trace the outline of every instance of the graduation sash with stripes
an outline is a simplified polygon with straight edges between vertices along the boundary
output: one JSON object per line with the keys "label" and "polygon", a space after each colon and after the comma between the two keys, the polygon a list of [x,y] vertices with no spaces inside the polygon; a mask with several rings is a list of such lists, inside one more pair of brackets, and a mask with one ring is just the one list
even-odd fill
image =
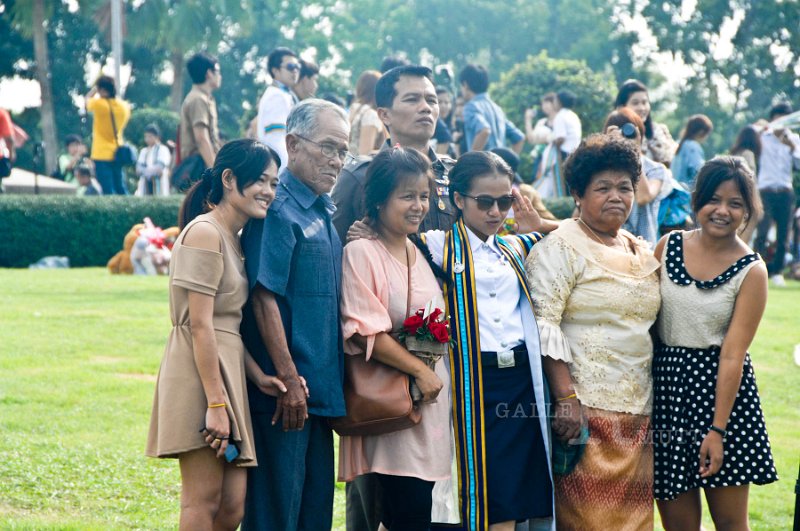
{"label": "graduation sash with stripes", "polygon": [[[488,503],[486,475],[486,455],[483,402],[483,378],[480,353],[480,341],[475,284],[475,274],[469,240],[463,220],[459,219],[445,237],[443,253],[443,268],[452,283],[444,288],[447,312],[451,321],[451,333],[456,342],[450,358],[451,385],[456,458],[458,475],[461,524],[468,531],[482,531],[488,529]],[[495,236],[498,246],[514,269],[523,292],[530,303],[530,295],[525,278],[524,258],[532,245],[542,237],[535,233],[531,235],[512,236],[519,244],[519,249],[503,238]]]}

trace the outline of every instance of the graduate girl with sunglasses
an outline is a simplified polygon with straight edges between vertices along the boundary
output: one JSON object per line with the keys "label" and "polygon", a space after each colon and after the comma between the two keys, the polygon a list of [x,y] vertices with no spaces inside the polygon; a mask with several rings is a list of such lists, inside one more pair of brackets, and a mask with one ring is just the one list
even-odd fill
{"label": "graduate girl with sunglasses", "polygon": [[[444,281],[444,292],[454,345],[451,351],[453,421],[459,482],[461,527],[471,530],[513,530],[517,520],[540,519],[544,528],[551,527],[554,508],[547,418],[538,332],[525,279],[524,261],[532,245],[542,237],[539,233],[501,237],[497,235],[512,205],[520,231],[536,229],[548,232],[556,227],[554,222],[541,220],[529,201],[512,189],[513,171],[498,155],[488,152],[469,152],[460,158],[449,174],[449,195],[458,212],[458,219],[449,231],[428,231],[415,241],[427,256],[435,273]],[[366,236],[358,222],[347,236]]]}
{"label": "graduate girl with sunglasses", "polygon": [[453,416],[461,506],[461,524],[467,529],[513,530],[516,521],[543,518],[545,527],[554,514],[548,428],[538,332],[525,279],[524,261],[532,245],[542,237],[538,233],[516,236],[496,236],[513,205],[520,231],[536,229],[548,231],[556,227],[553,222],[540,219],[530,203],[512,188],[513,170],[498,156],[489,152],[471,152],[462,156],[449,174],[451,200],[458,210],[458,218],[450,231],[429,231],[421,236],[435,264],[440,265],[445,275],[444,294],[455,344],[451,358]]}

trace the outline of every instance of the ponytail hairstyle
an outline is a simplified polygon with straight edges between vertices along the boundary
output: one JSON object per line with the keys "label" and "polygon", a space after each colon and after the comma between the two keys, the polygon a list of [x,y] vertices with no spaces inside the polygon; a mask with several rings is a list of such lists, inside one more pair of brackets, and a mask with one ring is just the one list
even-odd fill
{"label": "ponytail hairstyle", "polygon": [[428,263],[435,277],[439,278],[446,285],[451,285],[451,280],[443,268],[436,263],[428,246],[422,238],[417,234],[412,234],[407,237],[420,251],[425,259]]}
{"label": "ponytail hairstyle", "polygon": [[214,205],[218,205],[224,196],[223,174],[228,168],[236,178],[238,192],[242,193],[246,187],[259,180],[264,171],[274,162],[280,169],[280,158],[272,149],[253,139],[238,139],[226,143],[217,154],[212,168],[208,168],[203,172],[201,177],[188,191],[181,206],[179,214],[179,225],[181,230],[196,217],[213,209]]}
{"label": "ponytail hairstyle", "polygon": [[514,173],[510,166],[497,154],[487,151],[470,151],[460,157],[449,173],[449,193],[450,201],[458,211],[458,217],[463,214],[457,206],[454,197],[455,191],[464,196],[469,194],[473,181],[479,177],[496,174],[508,177],[512,184],[514,180]]}

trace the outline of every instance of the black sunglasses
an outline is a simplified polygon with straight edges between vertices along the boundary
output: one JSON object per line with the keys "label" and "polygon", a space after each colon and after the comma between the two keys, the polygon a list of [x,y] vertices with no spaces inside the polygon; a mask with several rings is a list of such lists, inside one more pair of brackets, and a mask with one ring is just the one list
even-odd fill
{"label": "black sunglasses", "polygon": [[301,65],[298,63],[289,63],[285,65],[284,66],[285,69],[291,72],[298,71],[301,69]]}
{"label": "black sunglasses", "polygon": [[475,200],[479,210],[484,211],[489,211],[496,202],[499,209],[501,211],[510,209],[514,200],[514,195],[508,195],[497,197],[496,198],[488,195],[472,196],[461,194],[465,197]]}

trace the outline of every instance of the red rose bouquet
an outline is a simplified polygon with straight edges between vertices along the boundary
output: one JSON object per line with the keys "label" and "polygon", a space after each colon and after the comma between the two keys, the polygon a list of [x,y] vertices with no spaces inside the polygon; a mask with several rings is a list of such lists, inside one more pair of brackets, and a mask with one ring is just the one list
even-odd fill
{"label": "red rose bouquet", "polygon": [[443,313],[441,309],[435,308],[426,315],[427,308],[420,308],[417,312],[406,319],[403,323],[403,329],[400,333],[400,340],[406,340],[409,338],[415,338],[422,341],[433,341],[439,343],[445,343],[449,344],[451,341],[449,330],[449,320],[442,319]]}
{"label": "red rose bouquet", "polygon": [[[433,308],[433,300],[425,308],[421,308],[403,322],[403,328],[399,335],[400,339],[405,342],[407,350],[425,362],[428,367],[433,370],[437,362],[447,353],[452,342],[449,327],[449,321],[443,318],[443,311],[438,308]],[[412,378],[411,385],[411,393],[413,401],[418,402],[422,400],[422,393]]]}

